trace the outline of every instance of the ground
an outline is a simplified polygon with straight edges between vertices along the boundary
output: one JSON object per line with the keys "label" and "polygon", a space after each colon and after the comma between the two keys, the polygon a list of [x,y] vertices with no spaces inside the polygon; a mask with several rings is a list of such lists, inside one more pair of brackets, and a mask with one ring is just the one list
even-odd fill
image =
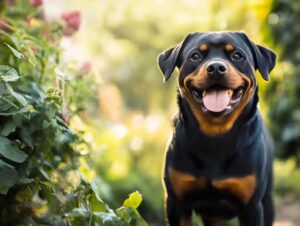
{"label": "ground", "polygon": [[300,226],[300,202],[294,196],[290,195],[285,195],[279,202],[277,206],[276,212],[276,222],[273,226]]}

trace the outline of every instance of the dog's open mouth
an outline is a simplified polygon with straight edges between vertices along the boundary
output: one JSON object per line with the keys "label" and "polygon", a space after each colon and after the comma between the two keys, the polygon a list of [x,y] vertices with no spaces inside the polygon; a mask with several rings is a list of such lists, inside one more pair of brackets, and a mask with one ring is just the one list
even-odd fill
{"label": "dog's open mouth", "polygon": [[245,86],[242,85],[237,88],[232,88],[218,87],[218,86],[205,89],[191,88],[191,92],[195,101],[200,104],[201,109],[205,113],[211,113],[216,116],[221,115],[219,116],[224,115],[230,113],[238,104],[241,100],[244,94],[245,90]]}

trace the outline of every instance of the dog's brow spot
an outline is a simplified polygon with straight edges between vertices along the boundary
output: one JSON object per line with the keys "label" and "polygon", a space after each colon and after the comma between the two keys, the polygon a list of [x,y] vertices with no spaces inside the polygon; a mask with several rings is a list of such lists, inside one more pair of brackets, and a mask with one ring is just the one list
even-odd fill
{"label": "dog's brow spot", "polygon": [[202,51],[207,51],[208,50],[208,46],[205,44],[201,44],[199,48],[201,52]]}
{"label": "dog's brow spot", "polygon": [[234,50],[234,49],[233,45],[229,44],[227,44],[226,43],[225,48],[226,51],[230,51]]}

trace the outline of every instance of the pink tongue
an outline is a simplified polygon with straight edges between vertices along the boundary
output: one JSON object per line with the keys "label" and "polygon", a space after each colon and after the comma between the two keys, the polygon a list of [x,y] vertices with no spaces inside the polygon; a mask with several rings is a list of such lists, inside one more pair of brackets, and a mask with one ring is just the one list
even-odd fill
{"label": "pink tongue", "polygon": [[205,106],[209,111],[216,112],[220,112],[224,110],[227,106],[229,103],[230,99],[228,95],[228,91],[226,90],[214,90],[210,91],[207,91],[206,95],[203,98],[203,102]]}

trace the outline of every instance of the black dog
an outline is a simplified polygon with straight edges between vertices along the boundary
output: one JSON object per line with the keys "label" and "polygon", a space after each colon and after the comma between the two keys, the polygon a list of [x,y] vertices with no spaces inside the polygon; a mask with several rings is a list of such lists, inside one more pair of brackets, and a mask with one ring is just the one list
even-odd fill
{"label": "black dog", "polygon": [[191,218],[193,210],[202,217],[205,226],[213,226],[222,225],[222,221],[237,216],[241,226],[271,226],[274,218],[272,198],[272,144],[257,107],[258,99],[257,93],[256,68],[267,81],[270,72],[275,65],[276,55],[271,51],[250,41],[244,33],[234,32],[210,32],[208,33],[191,33],[178,45],[163,52],[158,59],[159,65],[165,77],[165,81],[169,79],[175,67],[179,68],[178,87],[178,99],[179,111],[174,120],[174,133],[166,153],[164,176],[164,182],[167,195],[166,200],[166,212],[169,225],[174,226],[192,226]]}

